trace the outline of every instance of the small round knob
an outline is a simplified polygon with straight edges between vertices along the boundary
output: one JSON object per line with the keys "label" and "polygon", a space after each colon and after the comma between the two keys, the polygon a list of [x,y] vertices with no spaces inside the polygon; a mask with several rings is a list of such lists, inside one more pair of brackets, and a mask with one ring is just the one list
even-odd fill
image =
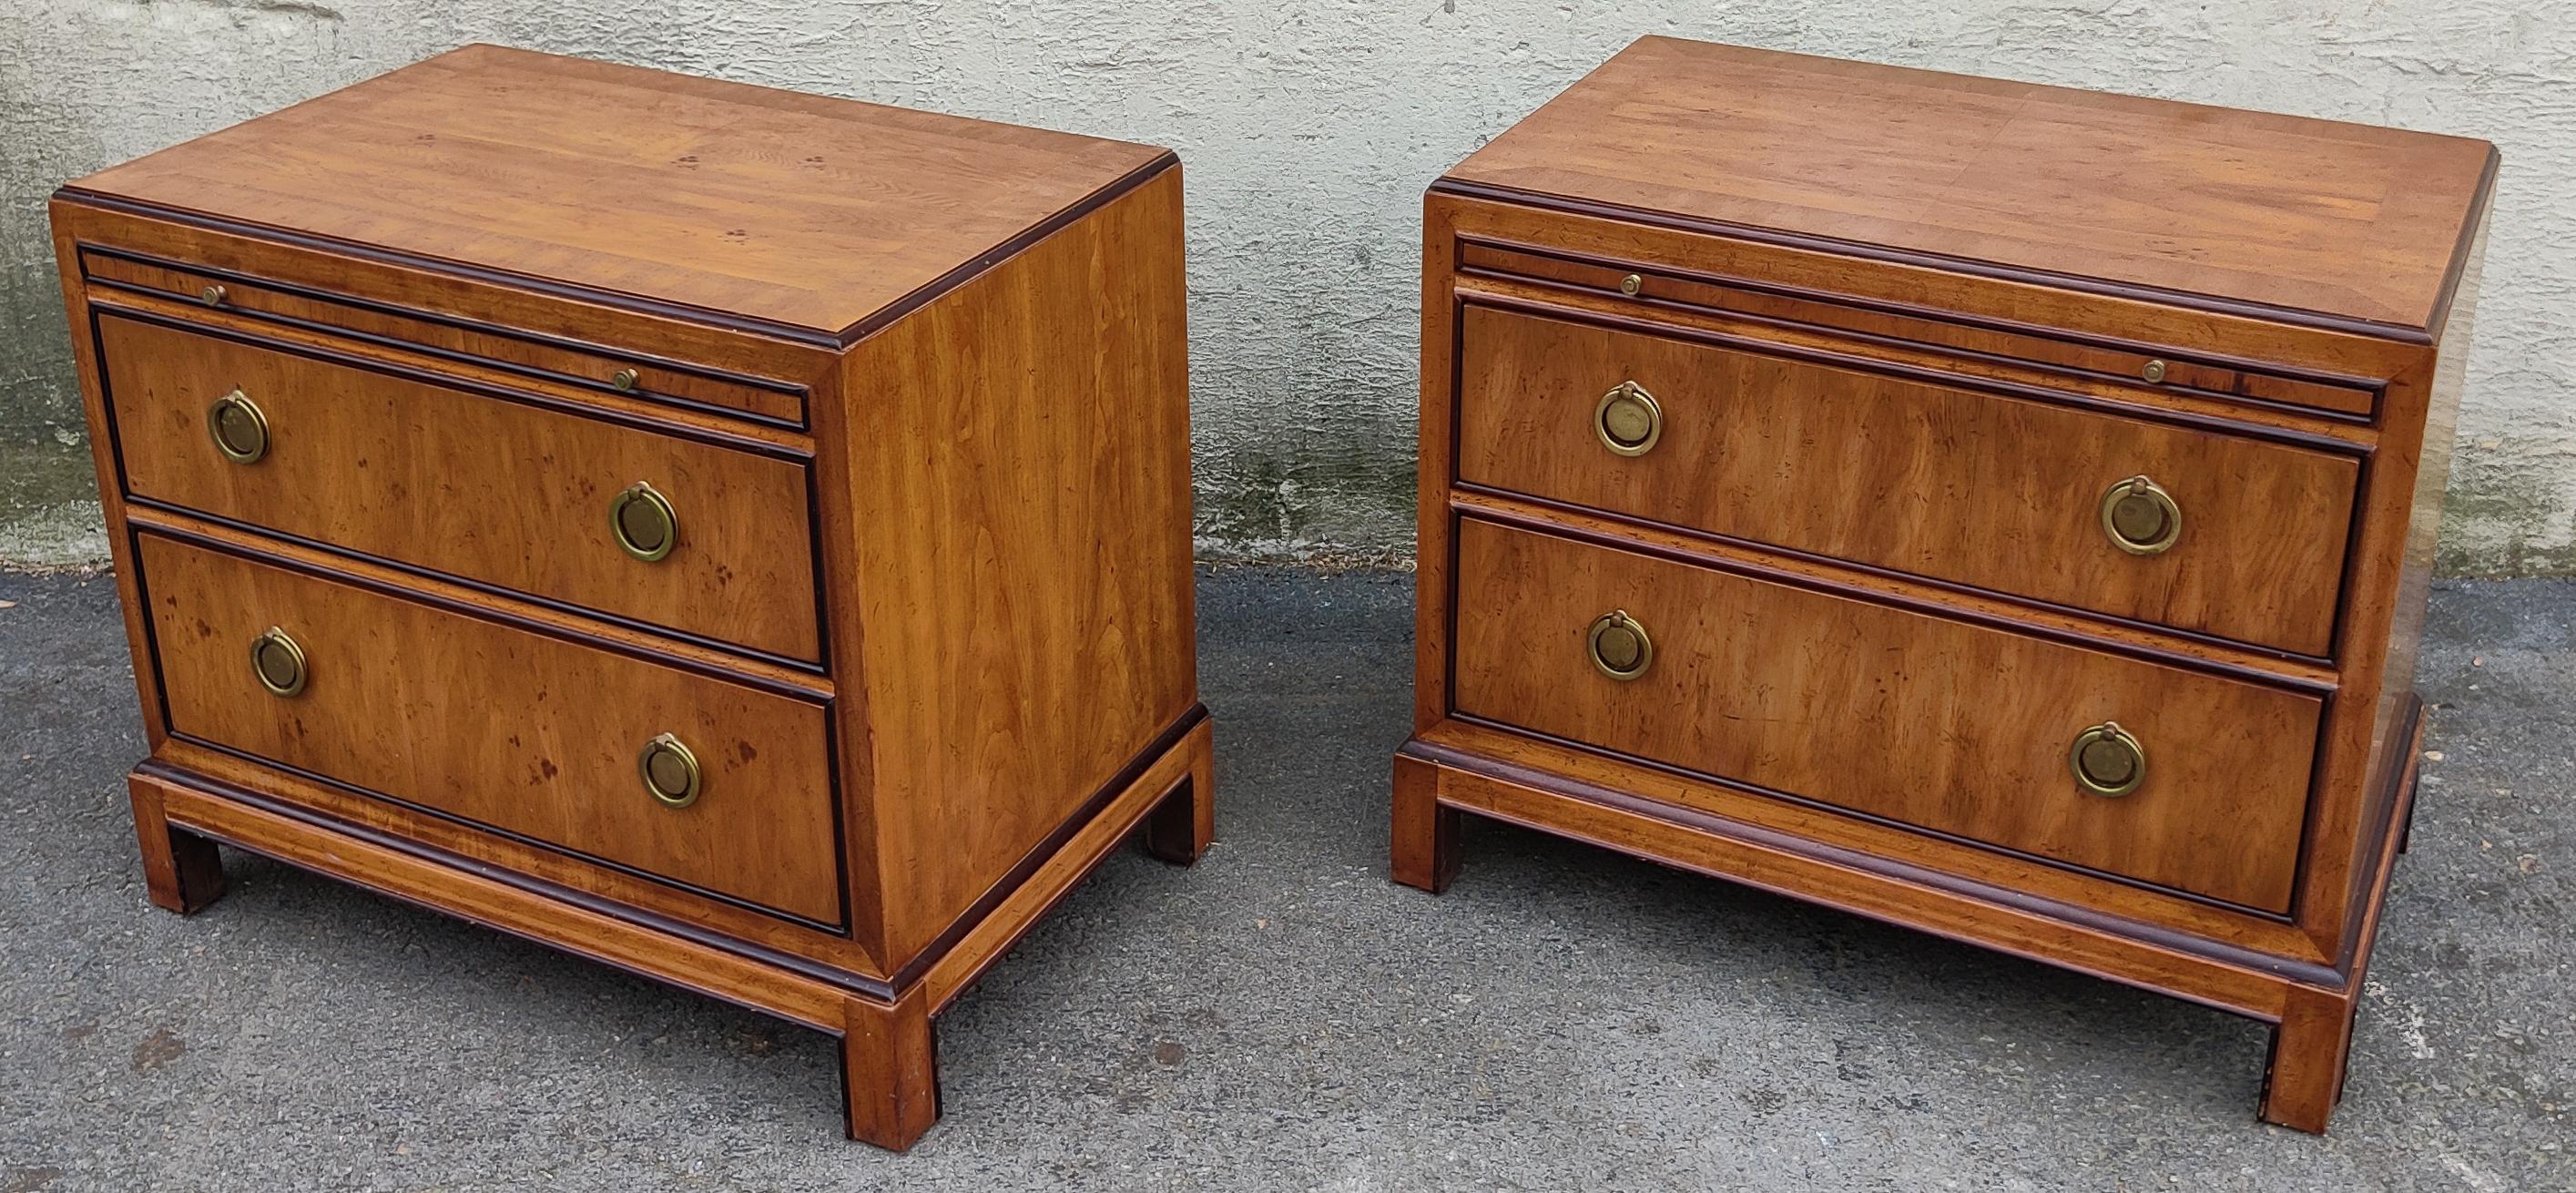
{"label": "small round knob", "polygon": [[2120,797],[2134,792],[2144,780],[2147,764],[2143,747],[2137,738],[2115,722],[2107,721],[2081,731],[2074,740],[2069,755],[2069,764],[2079,787],[2091,794],[2106,797]]}
{"label": "small round knob", "polygon": [[672,808],[686,808],[698,800],[702,789],[702,770],[694,753],[674,735],[666,732],[651,739],[638,756],[639,773],[647,790],[659,803]]}
{"label": "small round knob", "polygon": [[238,464],[252,464],[263,458],[269,446],[269,426],[263,412],[242,390],[236,388],[212,404],[207,411],[207,425],[213,442],[227,459]]}
{"label": "small round knob", "polygon": [[675,546],[678,535],[675,510],[670,502],[647,482],[638,481],[620,492],[612,501],[609,512],[610,526],[619,546],[632,557],[648,563],[666,558]]}
{"label": "small round knob", "polygon": [[1641,456],[1653,448],[1660,437],[1663,421],[1660,405],[1647,390],[1633,381],[1624,381],[1606,393],[1596,407],[1594,419],[1596,434],[1604,446],[1615,454],[1626,457]]}
{"label": "small round knob", "polygon": [[226,300],[228,292],[225,287],[219,284],[211,284],[202,288],[199,295],[200,301],[205,305],[211,307],[220,306]]}
{"label": "small round knob", "polygon": [[1642,279],[1640,275],[1632,273],[1624,276],[1620,281],[1619,288],[1622,294],[1628,296],[1635,296],[1640,293],[1642,286]]}
{"label": "small round knob", "polygon": [[305,689],[309,676],[307,659],[299,644],[282,628],[272,626],[254,640],[250,648],[250,661],[255,676],[262,687],[278,697],[294,697]]}
{"label": "small round knob", "polygon": [[640,381],[640,373],[635,368],[622,368],[612,375],[611,384],[619,392],[633,392]]}
{"label": "small round knob", "polygon": [[1594,666],[1604,675],[1615,680],[1626,681],[1635,679],[1647,670],[1653,660],[1653,645],[1644,626],[1623,609],[1606,614],[1592,622],[1587,633],[1587,649]]}
{"label": "small round knob", "polygon": [[2175,498],[2145,475],[2136,475],[2115,483],[2104,493],[2099,506],[2100,521],[2107,536],[2123,551],[2138,555],[2161,554],[2174,546],[2182,530],[2182,515]]}
{"label": "small round knob", "polygon": [[2160,359],[2150,359],[2142,366],[2141,375],[2144,381],[2151,384],[2160,383],[2165,380],[2168,370],[2168,364]]}

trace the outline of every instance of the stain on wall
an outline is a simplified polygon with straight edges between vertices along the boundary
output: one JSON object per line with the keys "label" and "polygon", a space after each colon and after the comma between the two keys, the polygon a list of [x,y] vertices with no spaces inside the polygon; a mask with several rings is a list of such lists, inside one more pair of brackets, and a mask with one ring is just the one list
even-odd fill
{"label": "stain on wall", "polygon": [[2576,573],[2576,322],[2564,316],[2576,294],[2576,5],[2495,0],[2246,0],[2242,2],[1761,0],[1600,3],[1459,0],[1119,3],[1108,0],[670,0],[644,5],[602,0],[12,0],[0,14],[0,286],[0,560],[78,563],[104,554],[42,212],[44,196],[63,180],[467,42],[483,40],[1168,145],[1187,166],[1197,513],[1202,553],[1220,558],[1399,557],[1410,551],[1421,189],[1431,178],[1638,34],[1659,33],[2471,135],[2497,141],[2505,156],[2440,562],[2452,573]]}

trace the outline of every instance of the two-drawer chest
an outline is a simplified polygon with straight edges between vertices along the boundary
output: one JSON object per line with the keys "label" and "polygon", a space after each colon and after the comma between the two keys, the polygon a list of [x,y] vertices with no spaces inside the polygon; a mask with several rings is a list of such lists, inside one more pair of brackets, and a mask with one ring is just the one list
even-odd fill
{"label": "two-drawer chest", "polygon": [[1140,830],[1157,855],[1193,860],[1212,832],[1210,729],[1195,683],[1180,168],[1165,150],[476,45],[74,182],[53,200],[54,232],[151,752],[129,785],[153,901],[192,912],[222,893],[218,840],[840,1035],[852,1136],[900,1149],[937,1116],[931,1020],[1107,853]]}
{"label": "two-drawer chest", "polygon": [[2263,1117],[2317,1132],[2339,1098],[2358,990],[2411,803],[2421,710],[2410,687],[2496,156],[2483,142],[1648,37],[1438,180],[1425,203],[1416,732],[1394,762],[1393,874],[1435,892],[1454,875],[1462,812],[1518,823],[2227,1009],[2276,1025]]}

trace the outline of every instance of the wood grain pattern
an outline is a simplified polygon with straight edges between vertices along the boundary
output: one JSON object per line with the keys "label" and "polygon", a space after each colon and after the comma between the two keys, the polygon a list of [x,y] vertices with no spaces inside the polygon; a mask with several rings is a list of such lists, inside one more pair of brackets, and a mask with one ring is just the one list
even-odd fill
{"label": "wood grain pattern", "polygon": [[[799,463],[456,390],[411,378],[113,316],[98,325],[126,488],[132,495],[797,659],[820,660],[805,470]],[[679,543],[667,558],[647,563],[622,553],[610,529],[609,503],[622,489],[641,480],[669,497],[679,513]],[[235,389],[254,401],[269,421],[270,448],[255,464],[235,464],[218,451],[205,426],[208,406]]]}
{"label": "wood grain pattern", "polygon": [[[749,328],[694,312],[658,310],[616,295],[576,296],[522,279],[409,259],[356,245],[315,243],[254,225],[163,211],[106,197],[60,191],[47,207],[65,246],[58,256],[76,278],[76,262],[93,251],[142,256],[244,281],[253,289],[292,288],[338,304],[363,304],[419,318],[485,326],[559,342],[609,358],[639,355],[797,387],[810,385],[836,369],[842,352],[835,336],[781,334],[773,328]],[[138,293],[100,286],[95,293],[123,297]]]}
{"label": "wood grain pattern", "polygon": [[[186,911],[220,892],[216,838],[840,1035],[851,1135],[901,1149],[939,1113],[931,1021],[1124,839],[1186,863],[1214,837],[1211,729],[1195,691],[1179,174],[1168,151],[487,47],[472,47],[66,186],[49,206],[152,756],[134,772],[138,841],[155,901]],[[660,562],[628,559],[609,532],[610,497],[644,479],[678,507],[678,549]],[[696,805],[653,803],[635,769],[645,739],[676,732],[710,772]],[[223,461],[206,435],[207,405],[239,384],[269,420],[270,454],[247,465]],[[312,656],[311,685],[279,700],[249,678],[250,635],[284,624]]]}
{"label": "wood grain pattern", "polygon": [[840,1032],[846,1021],[847,991],[828,982],[575,904],[538,895],[470,869],[437,864],[383,844],[362,840],[203,786],[141,769],[129,778],[129,787],[148,789],[164,802],[171,822],[208,837],[393,897],[823,1031]]}
{"label": "wood grain pattern", "polygon": [[[1563,254],[1532,246],[1470,241],[1461,245],[1459,267],[1464,275],[1536,280],[1589,295],[1636,300],[1646,306],[1738,314],[1800,326],[1832,328],[1862,336],[1954,349],[1961,353],[2060,368],[2075,376],[2141,381],[2152,365],[2162,365],[2161,391],[2196,393],[2258,403],[2310,407],[2366,419],[2375,407],[2376,385],[2368,379],[2295,376],[2247,362],[2212,357],[2209,343],[2148,346],[2103,337],[2048,334],[2000,320],[1965,319],[1954,313],[1900,303],[1877,302],[1864,305],[1757,282]],[[1635,294],[1626,293],[1629,277],[1636,277]]]}
{"label": "wood grain pattern", "polygon": [[865,999],[846,999],[846,1022],[841,1042],[848,1136],[893,1151],[906,1151],[935,1122],[939,1114],[936,1044],[927,994],[917,988],[888,1007]]}
{"label": "wood grain pattern", "polygon": [[[140,549],[171,730],[505,830],[830,924],[842,918],[823,708],[600,652],[149,536]],[[665,731],[679,735],[706,768],[705,794],[684,810],[662,807],[641,787],[636,758],[644,744]],[[295,697],[274,698],[253,681],[247,649],[271,625],[287,629],[310,658],[310,684]]]}
{"label": "wood grain pattern", "polygon": [[[741,413],[787,427],[803,425],[804,399],[799,387],[717,375],[634,352],[614,355],[523,332],[282,287],[227,272],[213,272],[102,251],[83,252],[81,265],[90,284],[116,292],[141,292],[299,327],[317,327],[372,340],[385,340],[471,364],[496,365],[534,376],[579,383],[654,400]],[[629,385],[617,386],[618,373],[632,369],[637,376]],[[204,302],[210,287],[219,301]]]}
{"label": "wood grain pattern", "polygon": [[[1415,733],[1395,771],[1396,878],[1436,888],[1457,860],[1436,810],[1490,815],[2223,1007],[2278,1025],[2265,1118],[2321,1131],[2340,1088],[2358,990],[2411,795],[2412,656],[2449,437],[2497,158],[2481,143],[1648,38],[1433,186],[1425,204],[1423,388]],[[2049,715],[2051,673],[2101,694],[2158,695],[2159,716],[2182,717],[2198,796],[2140,837],[2090,841],[2035,789],[1961,806],[1942,784],[1977,767],[2062,776],[2063,758],[2014,760],[1979,729]],[[2312,494],[2221,509],[2226,559],[2171,557],[2176,574],[2117,613],[2032,523],[2026,480],[2149,439],[2208,482]],[[1570,368],[1663,366],[1685,394],[1768,369],[1769,389],[1694,427],[1683,413],[1642,461],[1560,446],[1608,383],[1572,384]],[[1607,572],[1675,607],[1688,675],[1638,679],[1646,708],[1602,696],[1572,630],[1522,626],[1597,616]],[[1516,534],[1628,564],[1518,563],[1498,591],[1480,544]],[[1845,457],[1874,464],[1919,506],[1858,523]],[[1982,634],[2050,662],[2032,671],[1927,642]],[[1503,314],[1585,326],[1583,334],[1478,334]],[[1975,550],[1904,553],[1910,537],[1944,530],[1943,508]],[[2091,848],[2117,854],[2166,832],[2158,857],[2051,863]],[[2175,768],[2150,734],[2146,812]],[[1945,463],[1975,477],[1977,501],[1947,500]],[[1855,732],[1893,717],[1918,731],[1891,744]],[[1781,612],[1878,609],[1858,624]],[[1965,833],[1920,832],[1926,804]],[[1496,699],[1533,732],[1477,715]],[[2271,712],[2230,706],[2240,692],[2261,693]],[[1475,402],[1512,412],[1478,428]]]}
{"label": "wood grain pattern", "polygon": [[[2109,658],[2014,636],[1470,521],[1461,528],[1458,583],[1481,598],[1459,617],[1455,650],[1458,712],[1955,835],[2277,913],[2287,913],[2306,801],[2308,757],[2272,748],[2280,741],[2313,739],[2321,705],[2314,698]],[[2145,786],[2116,800],[2084,794],[2068,776],[2067,749],[2080,730],[2115,720],[2145,742],[2150,764]],[[1622,683],[1596,673],[1583,645],[1586,626],[1617,608],[1644,623],[1656,650],[1644,676]]]}
{"label": "wood grain pattern", "polygon": [[[2355,459],[2243,438],[2214,435],[1756,352],[1468,306],[1464,318],[1458,446],[1460,480],[2322,657],[2331,651],[2336,586],[2316,581],[2340,574],[2359,470]],[[2183,511],[2184,533],[2171,550],[2149,557],[2124,552],[2102,531],[2098,503],[2112,483],[2143,473],[2172,493]],[[1599,443],[1593,415],[1603,393],[1624,381],[1643,385],[1663,411],[1661,438],[1643,457],[1619,457]]]}
{"label": "wood grain pattern", "polygon": [[860,511],[905,511],[902,517],[863,517],[856,526],[856,599],[841,601],[836,649],[852,649],[868,688],[866,736],[847,731],[867,752],[891,963],[918,952],[1154,737],[1196,703],[1179,176],[1171,171],[875,336],[852,353],[846,390],[873,396],[846,430],[851,466],[841,499]]}
{"label": "wood grain pattern", "polygon": [[1647,36],[1478,151],[1446,177],[1533,193],[1994,265],[2423,330],[2436,325],[2452,259],[2494,150],[2485,142]]}
{"label": "wood grain pattern", "polygon": [[70,193],[110,196],[379,248],[430,262],[459,262],[836,335],[1166,155],[1149,147],[474,44],[378,78],[73,181]]}
{"label": "wood grain pattern", "polygon": [[1582,790],[1547,772],[1522,770],[1417,742],[1402,751],[1438,768],[1442,806],[1594,844],[1876,919],[2184,998],[2266,1021],[2278,1021],[2286,992],[2277,970],[2254,957],[2225,958],[2157,942],[2114,921],[2090,924],[2035,908],[2009,896],[1987,899],[1928,880],[1927,873],[1852,864],[1858,859],[1751,826],[1619,798],[1616,792]]}

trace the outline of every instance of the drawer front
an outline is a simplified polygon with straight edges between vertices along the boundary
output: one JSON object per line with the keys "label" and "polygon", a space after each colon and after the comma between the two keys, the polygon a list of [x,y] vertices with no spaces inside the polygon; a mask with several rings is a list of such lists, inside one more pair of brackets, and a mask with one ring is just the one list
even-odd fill
{"label": "drawer front", "polygon": [[[1458,713],[1964,839],[2278,915],[2289,911],[2322,703],[2317,698],[1617,549],[1469,520],[1458,533],[1453,699]],[[2092,794],[2080,786],[2070,762],[2080,734],[2107,721],[2133,737],[2146,758],[2142,782],[2125,795]],[[1591,628],[1623,610],[1650,645],[1634,678],[1614,678],[1594,656]],[[1600,647],[1621,668],[1637,663],[1620,625]],[[2106,742],[2095,776],[2115,780],[2127,759]]]}
{"label": "drawer front", "polygon": [[[1458,470],[1461,481],[2321,658],[2329,653],[2358,474],[2354,459],[2320,451],[1577,322],[1471,307],[1464,314]],[[2162,551],[2140,554],[2115,541],[2102,509],[2114,484],[2145,475],[2173,502],[2170,512],[2142,496],[2126,512],[2132,547],[2154,548],[2163,536],[2140,530],[2177,516],[2179,531]],[[1608,446],[1598,418],[1659,424],[1641,454],[1623,455]],[[1652,413],[1632,397],[1603,412],[1604,397],[1625,382],[1643,389]],[[1646,437],[1613,428],[1630,452]]]}
{"label": "drawer front", "polygon": [[[839,922],[841,887],[824,707],[147,534],[137,550],[156,661],[172,732],[637,871],[822,924]],[[666,732],[694,755],[700,777],[695,802],[674,808],[648,791],[642,771],[645,747]],[[300,690],[281,696],[263,684],[254,647],[272,627],[284,632],[303,659]],[[264,649],[271,680],[296,687],[285,649],[272,641]],[[666,783],[688,770],[666,747],[658,758]]]}
{"label": "drawer front", "polygon": [[[407,564],[794,660],[821,660],[805,467],[796,462],[119,316],[102,316],[97,331],[127,493]],[[611,505],[639,481],[667,500],[678,529],[666,556],[648,561],[622,548]],[[228,457],[210,428],[211,407],[237,393],[252,403],[265,427],[263,453],[248,463]],[[646,503],[629,537],[651,547],[656,512]]]}

